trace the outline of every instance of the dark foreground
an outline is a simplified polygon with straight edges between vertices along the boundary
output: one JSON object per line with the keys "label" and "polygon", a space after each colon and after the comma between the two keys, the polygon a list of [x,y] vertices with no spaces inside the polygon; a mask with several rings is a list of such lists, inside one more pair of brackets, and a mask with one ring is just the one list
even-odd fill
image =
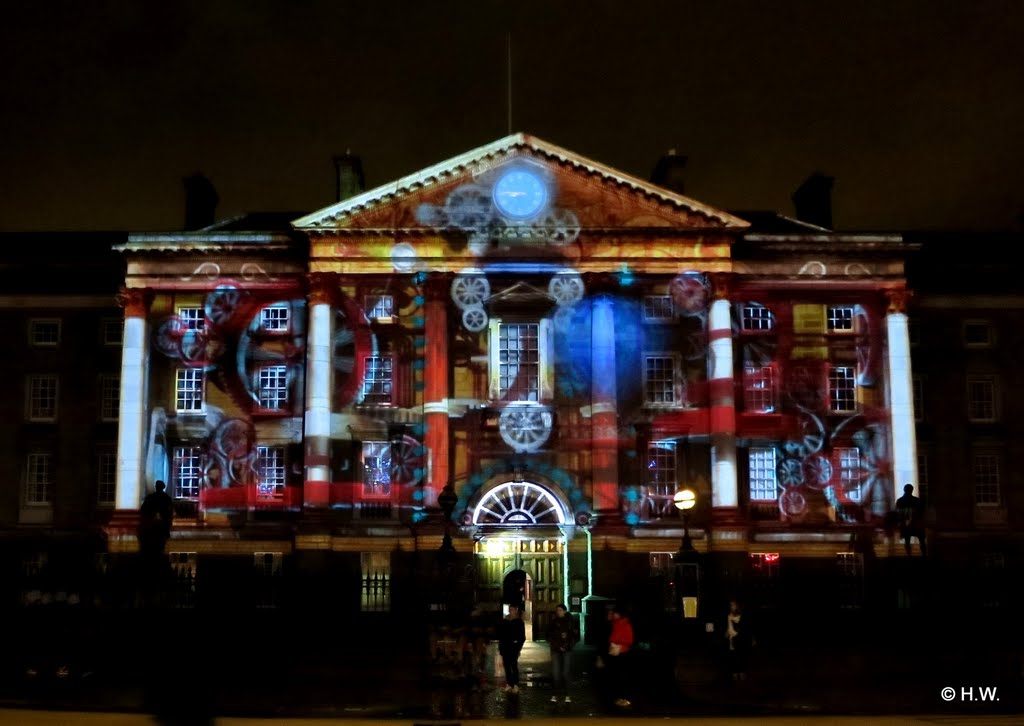
{"label": "dark foreground", "polygon": [[506,694],[493,674],[493,651],[488,658],[488,678],[482,683],[465,681],[458,666],[431,657],[419,629],[385,615],[378,620],[332,617],[331,612],[247,614],[211,611],[123,610],[44,621],[13,618],[9,648],[3,649],[0,708],[155,714],[159,723],[211,724],[226,717],[276,718],[465,719],[477,718],[662,717],[943,714],[968,717],[1012,714],[1024,724],[1024,687],[1021,654],[1016,636],[999,638],[999,619],[866,624],[832,619],[767,627],[752,656],[747,680],[736,682],[724,675],[720,636],[695,629],[678,631],[672,638],[645,637],[633,656],[630,707],[615,706],[604,669],[595,668],[596,646],[580,646],[575,654],[571,704],[552,703],[546,645],[530,643],[521,658],[524,685],[519,695]]}

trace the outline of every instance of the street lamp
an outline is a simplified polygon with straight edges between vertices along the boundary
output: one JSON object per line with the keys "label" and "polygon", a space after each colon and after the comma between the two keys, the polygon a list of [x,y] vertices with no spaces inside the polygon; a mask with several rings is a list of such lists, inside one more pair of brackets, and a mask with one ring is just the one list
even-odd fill
{"label": "street lamp", "polygon": [[694,550],[693,544],[689,534],[688,525],[689,511],[695,506],[697,496],[695,491],[689,488],[683,488],[675,493],[673,498],[675,507],[681,511],[683,520],[684,532],[680,552],[689,552]]}

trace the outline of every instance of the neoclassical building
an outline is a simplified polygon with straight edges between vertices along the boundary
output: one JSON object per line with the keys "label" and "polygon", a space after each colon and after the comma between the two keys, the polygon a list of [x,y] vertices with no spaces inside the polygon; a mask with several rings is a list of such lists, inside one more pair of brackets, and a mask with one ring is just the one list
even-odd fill
{"label": "neoclassical building", "polygon": [[[133,552],[135,512],[156,481],[165,481],[178,506],[169,549],[176,568],[201,584],[204,557],[232,558],[239,577],[281,576],[287,592],[331,597],[350,610],[444,609],[475,600],[494,608],[514,597],[526,599],[529,623],[540,626],[558,601],[579,609],[589,596],[645,598],[675,607],[683,594],[716,600],[737,589],[768,602],[778,596],[778,572],[825,572],[851,585],[834,594],[861,604],[865,561],[903,554],[884,535],[882,522],[906,483],[918,485],[904,259],[911,247],[898,235],[842,234],[782,216],[729,214],[525,134],[515,134],[284,224],[243,218],[177,234],[132,234],[117,247],[126,263],[115,513],[107,529],[110,552]],[[685,528],[698,554],[700,586],[672,574]],[[696,492],[696,505],[684,523],[672,499],[684,487]]]}

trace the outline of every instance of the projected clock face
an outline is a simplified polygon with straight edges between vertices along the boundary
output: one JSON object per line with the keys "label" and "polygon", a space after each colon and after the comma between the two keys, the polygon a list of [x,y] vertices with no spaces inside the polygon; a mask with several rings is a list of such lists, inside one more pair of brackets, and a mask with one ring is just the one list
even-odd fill
{"label": "projected clock face", "polygon": [[495,204],[501,213],[508,217],[515,219],[528,219],[539,213],[545,206],[547,199],[547,191],[543,182],[535,173],[521,169],[514,169],[503,174],[494,186],[493,195]]}

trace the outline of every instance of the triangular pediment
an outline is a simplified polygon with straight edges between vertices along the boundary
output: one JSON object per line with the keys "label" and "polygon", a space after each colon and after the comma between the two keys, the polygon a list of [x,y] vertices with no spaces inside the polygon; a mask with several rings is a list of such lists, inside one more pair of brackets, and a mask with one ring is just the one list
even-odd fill
{"label": "triangular pediment", "polygon": [[[293,221],[294,228],[309,232],[366,233],[398,232],[415,233],[462,229],[472,237],[530,242],[543,239],[561,245],[583,232],[654,229],[664,232],[670,229],[740,230],[749,226],[745,220],[520,132],[509,136]],[[541,185],[531,198],[528,187],[509,185],[512,171],[523,171],[517,179],[539,180]],[[531,208],[528,197],[537,203]]]}

